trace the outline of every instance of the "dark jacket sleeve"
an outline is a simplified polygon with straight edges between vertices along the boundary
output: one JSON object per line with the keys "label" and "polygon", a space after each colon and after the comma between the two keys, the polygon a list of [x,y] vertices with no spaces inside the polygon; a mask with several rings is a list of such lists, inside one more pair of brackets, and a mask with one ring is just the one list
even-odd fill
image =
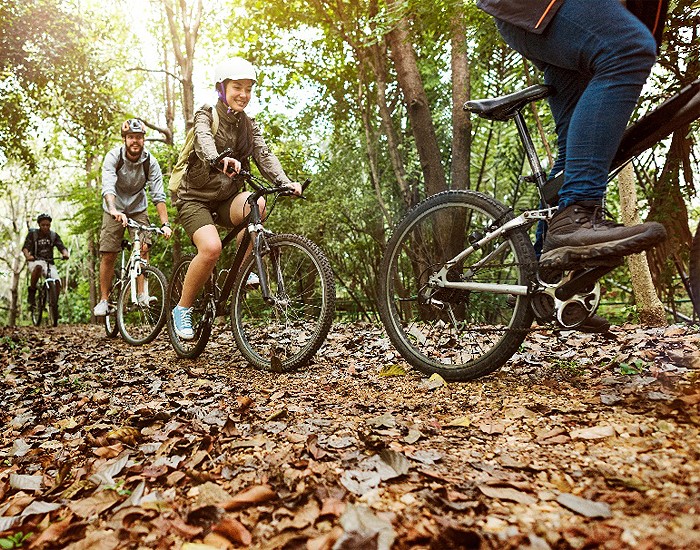
{"label": "dark jacket sleeve", "polygon": [[57,233],[55,236],[54,246],[61,252],[62,252],[68,249],[67,248],[64,244],[61,238]]}
{"label": "dark jacket sleeve", "polygon": [[627,8],[643,22],[647,26],[654,36],[658,47],[660,47],[664,28],[667,16],[669,0],[627,0],[626,4]]}
{"label": "dark jacket sleeve", "polygon": [[546,28],[548,24],[552,19],[564,0],[477,0],[477,7],[497,18],[534,33],[541,34]]}
{"label": "dark jacket sleeve", "polygon": [[30,230],[25,239],[22,249],[27,249],[33,256],[34,252],[34,246],[33,231]]}

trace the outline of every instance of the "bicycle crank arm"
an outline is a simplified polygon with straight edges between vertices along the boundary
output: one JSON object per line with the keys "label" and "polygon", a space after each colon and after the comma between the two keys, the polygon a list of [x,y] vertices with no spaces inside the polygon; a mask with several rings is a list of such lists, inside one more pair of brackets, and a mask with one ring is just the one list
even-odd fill
{"label": "bicycle crank arm", "polygon": [[579,274],[575,276],[569,281],[565,283],[560,287],[556,289],[555,294],[556,298],[562,301],[566,301],[578,294],[593,286],[602,277],[620,265],[620,264],[608,266],[599,266],[586,269]]}

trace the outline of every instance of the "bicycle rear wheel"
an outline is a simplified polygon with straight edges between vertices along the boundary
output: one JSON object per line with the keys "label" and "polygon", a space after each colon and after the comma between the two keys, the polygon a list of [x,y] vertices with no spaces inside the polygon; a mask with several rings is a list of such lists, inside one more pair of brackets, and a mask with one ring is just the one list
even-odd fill
{"label": "bicycle rear wheel", "polygon": [[192,359],[197,357],[203,352],[210,337],[215,314],[211,301],[211,283],[207,282],[204,289],[200,290],[194,301],[191,318],[195,337],[191,340],[184,340],[176,334],[173,326],[172,309],[179,303],[186,274],[194,255],[187,255],[175,266],[172,277],[167,290],[167,304],[166,313],[169,338],[178,357]]}
{"label": "bicycle rear wheel", "polygon": [[117,305],[122,286],[122,281],[117,274],[115,281],[110,291],[108,302],[108,313],[103,319],[105,331],[108,338],[115,338],[119,332],[117,324]]}
{"label": "bicycle rear wheel", "polygon": [[[436,274],[460,252],[512,218],[512,213],[497,201],[480,193],[468,191],[448,191],[430,197],[412,209],[399,224],[389,242],[379,272],[379,309],[381,319],[392,343],[409,364],[426,374],[438,373],[447,380],[467,380],[476,378],[497,370],[515,353],[524,339],[533,319],[529,297],[496,292],[496,286],[485,286],[480,290],[447,289],[428,282],[430,277]],[[484,244],[450,268],[447,274],[447,281],[482,283],[494,285],[526,285],[536,264],[534,249],[524,229],[517,229]]]}
{"label": "bicycle rear wheel", "polygon": [[58,324],[59,319],[58,298],[59,294],[58,285],[55,281],[47,281],[48,290],[47,288],[48,321],[51,326],[56,327]]}
{"label": "bicycle rear wheel", "polygon": [[234,336],[242,355],[255,367],[276,372],[293,370],[306,364],[318,350],[328,334],[335,312],[335,284],[330,264],[320,248],[305,237],[289,234],[271,236],[267,241],[269,252],[262,257],[263,273],[257,273],[260,278],[266,277],[269,285],[270,301],[263,299],[261,284],[252,288],[247,284],[250,273],[259,271],[253,254],[248,257],[238,274],[232,289],[231,319]]}
{"label": "bicycle rear wheel", "polygon": [[44,284],[43,283],[38,285],[35,295],[35,301],[34,305],[31,310],[32,323],[36,326],[40,326],[41,324],[43,313],[45,307],[46,297],[46,293]]}
{"label": "bicycle rear wheel", "polygon": [[144,291],[148,299],[148,303],[133,302],[131,285],[137,282],[126,281],[122,287],[117,306],[117,325],[121,334],[125,341],[132,345],[142,345],[150,342],[156,338],[166,321],[165,308],[167,281],[162,272],[154,266],[144,265],[141,269],[141,276],[143,277]]}

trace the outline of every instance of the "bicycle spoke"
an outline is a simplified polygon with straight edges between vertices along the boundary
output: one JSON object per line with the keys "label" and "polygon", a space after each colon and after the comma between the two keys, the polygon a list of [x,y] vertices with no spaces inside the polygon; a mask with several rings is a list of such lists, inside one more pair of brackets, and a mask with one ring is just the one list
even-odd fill
{"label": "bicycle spoke", "polygon": [[319,348],[326,336],[331,324],[334,310],[335,296],[334,284],[330,267],[324,255],[311,241],[296,235],[279,235],[269,239],[270,253],[262,258],[270,294],[270,303],[264,299],[261,287],[254,289],[246,288],[247,275],[254,269],[255,263],[251,256],[234,283],[232,306],[232,326],[239,348],[248,361],[261,368],[276,370],[289,370],[305,364]]}

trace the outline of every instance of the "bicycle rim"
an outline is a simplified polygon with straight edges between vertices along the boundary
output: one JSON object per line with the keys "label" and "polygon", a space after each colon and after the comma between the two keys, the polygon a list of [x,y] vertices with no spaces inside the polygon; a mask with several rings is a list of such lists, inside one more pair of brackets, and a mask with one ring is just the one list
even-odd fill
{"label": "bicycle rim", "polygon": [[123,286],[119,298],[117,312],[117,324],[121,334],[125,341],[132,345],[142,345],[151,341],[157,337],[165,322],[165,306],[167,283],[165,277],[159,269],[152,266],[143,266],[140,271],[143,278],[144,292],[148,294],[148,303],[133,302],[132,297],[131,281],[127,281]]}
{"label": "bicycle rim", "polygon": [[[231,319],[234,336],[242,355],[255,367],[278,372],[296,369],[306,364],[318,350],[324,341],[332,324],[335,308],[335,284],[330,264],[321,250],[309,240],[301,236],[287,234],[270,237],[267,241],[269,252],[262,257],[263,273],[259,273],[253,254],[248,258],[239,272],[233,286],[233,297],[231,307]],[[247,286],[248,277],[251,272],[267,277],[272,303],[265,302],[261,285],[251,288]]]}
{"label": "bicycle rim", "polygon": [[43,283],[37,287],[35,295],[35,303],[31,310],[32,317],[32,321],[35,326],[40,326],[42,320],[43,312],[45,305],[45,289]]}
{"label": "bicycle rim", "polygon": [[58,324],[59,317],[58,302],[58,287],[54,281],[49,281],[48,284],[47,296],[48,310],[48,316],[49,324],[55,328]]}
{"label": "bicycle rim", "polygon": [[[172,309],[178,304],[181,297],[185,275],[194,256],[186,255],[174,268],[172,277],[167,290],[167,309],[166,313],[169,338],[177,355],[182,358],[196,358],[202,353],[210,337],[213,320],[213,312],[210,305],[210,293],[204,289],[200,290],[196,297],[192,312],[192,324],[194,331],[194,340],[184,340],[175,333],[172,316]],[[207,283],[207,289],[211,286]]]}
{"label": "bicycle rim", "polygon": [[[447,261],[469,246],[470,240],[479,240],[491,230],[495,221],[499,226],[512,216],[505,207],[493,199],[479,193],[466,191],[449,191],[430,197],[410,211],[399,225],[388,244],[380,270],[380,288],[379,307],[381,319],[393,344],[408,363],[427,374],[437,373],[447,380],[466,380],[479,377],[498,369],[515,353],[525,337],[533,318],[528,297],[485,291],[438,288],[429,284],[429,278],[440,271]],[[447,281],[500,284],[527,285],[529,266],[535,266],[534,248],[523,229],[511,232],[476,249],[447,272]]]}

